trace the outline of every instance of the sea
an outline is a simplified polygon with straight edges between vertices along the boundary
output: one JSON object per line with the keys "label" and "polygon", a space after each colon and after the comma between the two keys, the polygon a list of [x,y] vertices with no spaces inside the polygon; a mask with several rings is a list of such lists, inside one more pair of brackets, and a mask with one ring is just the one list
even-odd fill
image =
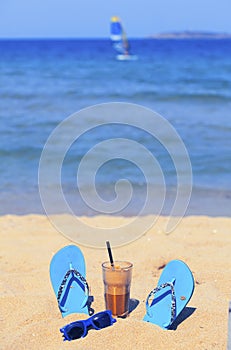
{"label": "sea", "polygon": [[[152,39],[131,39],[130,44],[132,52],[136,57],[135,61],[116,61],[116,54],[109,40],[105,39],[74,39],[0,40],[0,215],[11,214],[22,215],[32,213],[45,214],[46,210],[40,196],[39,167],[42,152],[49,137],[60,124],[75,113],[99,104],[122,103],[136,105],[149,109],[162,116],[175,130],[185,145],[192,167],[192,191],[189,203],[185,211],[185,215],[230,216],[231,212],[231,39]],[[110,129],[106,126],[86,132],[69,148],[62,165],[61,187],[63,195],[71,208],[78,215],[91,216],[105,213],[96,210],[86,203],[80,194],[76,178],[81,159],[95,146],[109,138],[115,140],[121,138],[134,141],[150,151],[158,162],[165,180],[167,193],[161,214],[166,215],[170,213],[177,187],[177,176],[171,157],[166,149],[157,145],[157,141],[143,130],[134,129],[120,122]],[[116,184],[121,178],[129,182],[135,196],[126,206],[125,210],[113,211],[109,215],[136,215],[145,200],[147,189],[146,177],[138,165],[142,156],[133,147],[127,148],[124,160],[120,150],[118,158],[114,155],[117,145],[116,141],[110,158],[98,169],[94,180],[97,193],[106,202],[114,201],[116,194]],[[88,182],[92,181],[86,167],[82,174],[86,191],[88,191]],[[91,129],[93,120],[81,117],[79,123],[87,129]],[[53,213],[62,212],[57,201],[53,206]],[[59,156],[60,148],[58,144],[53,150],[54,157]],[[155,208],[147,210],[144,214],[155,214]],[[51,187],[53,178],[51,173],[49,181]],[[75,125],[77,134],[79,125]],[[137,157],[137,164],[132,160]],[[89,190],[88,197],[93,193]]]}

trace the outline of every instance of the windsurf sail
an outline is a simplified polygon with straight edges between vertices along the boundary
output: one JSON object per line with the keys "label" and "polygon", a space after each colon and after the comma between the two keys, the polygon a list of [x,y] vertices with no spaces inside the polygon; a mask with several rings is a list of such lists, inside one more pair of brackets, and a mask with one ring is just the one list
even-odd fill
{"label": "windsurf sail", "polygon": [[111,33],[110,37],[114,48],[117,52],[117,53],[125,55],[129,55],[129,45],[126,34],[122,26],[120,18],[116,16],[115,16],[111,18],[111,24],[110,29],[111,27]]}

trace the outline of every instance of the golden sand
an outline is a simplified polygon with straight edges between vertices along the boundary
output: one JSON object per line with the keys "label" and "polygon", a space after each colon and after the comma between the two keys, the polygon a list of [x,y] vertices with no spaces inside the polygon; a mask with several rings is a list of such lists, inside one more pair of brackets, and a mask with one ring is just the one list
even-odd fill
{"label": "golden sand", "polygon": [[[140,302],[127,319],[118,319],[114,325],[100,331],[90,330],[86,338],[64,343],[59,328],[70,322],[88,317],[80,314],[70,315],[62,319],[49,278],[49,264],[54,253],[64,246],[73,243],[57,232],[45,216],[29,215],[27,216],[0,216],[1,240],[1,325],[0,348],[12,350],[53,349],[109,350],[116,349],[136,350],[161,349],[176,349],[225,350],[227,345],[228,317],[228,307],[231,296],[231,218],[185,217],[171,235],[164,234],[163,227],[168,218],[161,217],[153,228],[143,236],[132,243],[123,247],[113,249],[114,259],[132,261],[134,265],[131,289],[131,298]],[[163,330],[152,324],[142,321],[145,311],[145,300],[149,292],[156,286],[163,267],[171,259],[180,259],[186,262],[192,271],[195,279],[195,291],[187,307],[181,315],[176,329],[171,331]],[[87,270],[87,279],[95,299],[92,307],[98,312],[105,309],[104,302],[101,263],[108,259],[106,249],[95,249],[78,245],[84,254]],[[89,222],[98,218],[88,218]]]}

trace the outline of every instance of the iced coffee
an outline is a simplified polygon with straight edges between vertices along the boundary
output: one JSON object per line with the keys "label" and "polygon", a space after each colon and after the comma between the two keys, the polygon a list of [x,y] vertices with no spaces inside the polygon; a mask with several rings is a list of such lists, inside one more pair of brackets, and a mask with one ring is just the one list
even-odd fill
{"label": "iced coffee", "polygon": [[110,262],[104,262],[102,265],[103,276],[104,288],[104,293],[106,309],[111,310],[113,315],[120,317],[125,317],[128,315],[129,311],[130,289],[132,273],[132,267],[133,267],[132,263],[124,261],[115,261],[112,266]]}

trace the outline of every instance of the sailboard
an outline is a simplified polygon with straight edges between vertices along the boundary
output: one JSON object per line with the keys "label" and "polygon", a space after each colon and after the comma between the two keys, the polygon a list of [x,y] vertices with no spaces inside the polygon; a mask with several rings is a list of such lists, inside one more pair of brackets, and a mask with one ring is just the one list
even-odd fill
{"label": "sailboard", "polygon": [[117,53],[116,58],[118,60],[123,61],[127,61],[136,60],[138,56],[130,54],[130,45],[127,38],[126,34],[121,22],[120,18],[116,16],[111,17],[110,28],[110,38],[112,42],[113,47]]}

